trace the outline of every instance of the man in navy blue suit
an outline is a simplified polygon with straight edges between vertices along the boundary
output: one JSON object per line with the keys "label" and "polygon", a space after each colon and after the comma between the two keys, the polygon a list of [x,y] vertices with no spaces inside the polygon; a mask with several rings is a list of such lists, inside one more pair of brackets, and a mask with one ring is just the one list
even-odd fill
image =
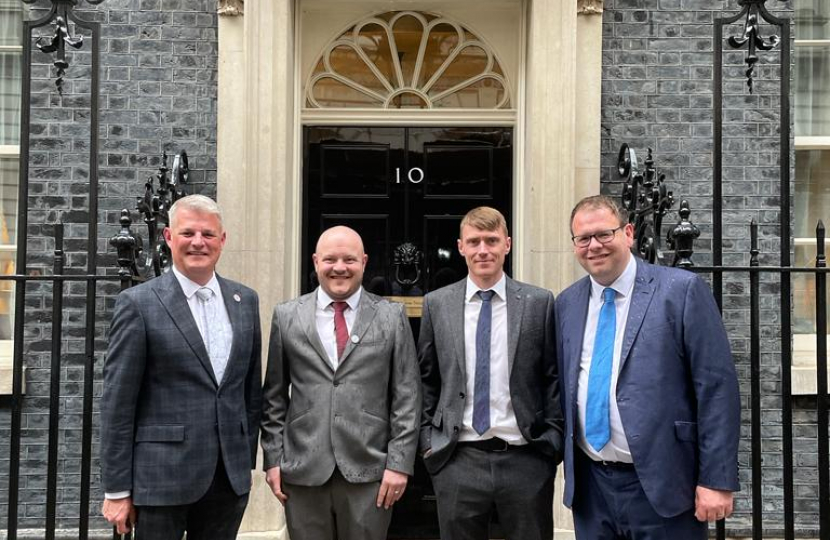
{"label": "man in navy blue suit", "polygon": [[737,459],[740,424],[739,389],[725,329],[708,285],[691,272],[651,265],[631,255],[634,229],[611,198],[593,195],[577,203],[570,218],[576,259],[589,274],[561,293],[556,302],[557,341],[563,409],[566,421],[564,503],[572,508],[578,540],[635,539],[699,540],[707,537],[707,522],[730,516],[733,506],[733,492],[739,489]]}

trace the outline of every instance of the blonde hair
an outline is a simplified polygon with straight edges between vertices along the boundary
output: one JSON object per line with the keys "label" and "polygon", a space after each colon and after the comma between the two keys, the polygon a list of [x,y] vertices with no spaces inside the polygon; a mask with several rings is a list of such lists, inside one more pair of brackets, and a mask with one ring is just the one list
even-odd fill
{"label": "blonde hair", "polygon": [[468,225],[477,229],[487,231],[495,231],[500,228],[504,233],[508,237],[508,231],[506,221],[501,212],[491,207],[481,206],[469,211],[461,221],[459,231],[459,236],[461,236],[464,227]]}

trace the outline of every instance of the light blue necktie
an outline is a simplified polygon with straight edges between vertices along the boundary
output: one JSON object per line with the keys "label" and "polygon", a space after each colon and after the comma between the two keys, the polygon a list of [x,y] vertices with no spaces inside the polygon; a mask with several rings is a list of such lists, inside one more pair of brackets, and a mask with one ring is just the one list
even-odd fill
{"label": "light blue necktie", "polygon": [[604,288],[603,293],[603,304],[600,311],[594,344],[589,375],[587,395],[585,430],[585,436],[587,441],[596,451],[600,451],[610,439],[609,403],[616,325],[615,292],[613,288]]}
{"label": "light blue necktie", "polygon": [[473,427],[480,436],[490,428],[490,354],[492,307],[491,300],[495,291],[489,291],[477,291],[482,303],[477,324],[476,335],[476,359],[474,389]]}

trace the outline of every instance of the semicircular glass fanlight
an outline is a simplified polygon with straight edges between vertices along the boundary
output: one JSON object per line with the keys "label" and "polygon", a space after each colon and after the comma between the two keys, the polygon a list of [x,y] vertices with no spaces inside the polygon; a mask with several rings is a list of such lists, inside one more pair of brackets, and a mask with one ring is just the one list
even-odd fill
{"label": "semicircular glass fanlight", "polygon": [[421,12],[401,11],[384,13],[361,20],[328,45],[319,57],[306,85],[306,106],[310,108],[461,109],[497,109],[510,108],[509,87],[504,72],[490,47],[475,35],[457,23],[442,17]]}

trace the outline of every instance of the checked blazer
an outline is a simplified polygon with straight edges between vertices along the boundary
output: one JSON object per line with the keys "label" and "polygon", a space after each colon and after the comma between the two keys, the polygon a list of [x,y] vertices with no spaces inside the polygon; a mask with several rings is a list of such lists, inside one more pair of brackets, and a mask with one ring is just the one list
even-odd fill
{"label": "checked blazer", "polygon": [[254,291],[238,283],[217,276],[233,331],[233,343],[222,384],[216,381],[208,354],[181,287],[172,271],[155,279],[124,291],[117,297],[110,333],[101,404],[102,426],[101,458],[104,489],[108,492],[131,491],[134,505],[164,506],[188,504],[197,501],[210,487],[220,455],[233,490],[240,496],[249,491],[255,462],[261,401],[261,338],[258,298]]}

